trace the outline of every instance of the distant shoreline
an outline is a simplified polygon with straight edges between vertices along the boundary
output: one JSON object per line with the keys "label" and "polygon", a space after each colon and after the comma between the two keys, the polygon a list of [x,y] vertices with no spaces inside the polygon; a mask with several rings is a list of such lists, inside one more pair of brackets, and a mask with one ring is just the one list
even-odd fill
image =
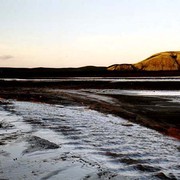
{"label": "distant shoreline", "polygon": [[69,78],[59,79],[55,79],[51,81],[40,79],[37,81],[30,79],[17,80],[13,78],[9,80],[5,80],[1,79],[0,82],[0,89],[3,88],[7,88],[11,87],[18,88],[22,88],[26,87],[31,88],[44,88],[48,87],[50,88],[71,89],[85,89],[89,88],[98,89],[121,89],[140,90],[180,90],[180,80],[178,79],[173,79],[173,81],[169,80],[163,81],[155,81],[157,80],[150,81],[146,80],[140,81],[134,79],[130,79],[122,81],[118,80],[116,77],[114,82],[113,78],[105,79],[103,77],[96,79],[91,78],[86,80],[87,79],[76,78],[76,80],[74,80],[74,78],[67,77]]}

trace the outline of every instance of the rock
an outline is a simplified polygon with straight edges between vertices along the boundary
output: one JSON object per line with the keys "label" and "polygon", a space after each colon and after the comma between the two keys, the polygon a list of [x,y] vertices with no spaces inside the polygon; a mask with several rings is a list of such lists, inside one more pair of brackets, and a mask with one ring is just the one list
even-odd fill
{"label": "rock", "polygon": [[27,139],[27,140],[29,144],[28,148],[23,151],[23,154],[27,153],[31,153],[37,151],[39,151],[47,149],[55,149],[59,148],[59,145],[56,144],[45,139],[41,138],[37,136],[33,136],[28,138]]}
{"label": "rock", "polygon": [[131,64],[114,64],[116,65],[109,66],[107,69],[107,70],[114,71],[114,70],[121,71],[131,71],[135,70],[135,67]]}

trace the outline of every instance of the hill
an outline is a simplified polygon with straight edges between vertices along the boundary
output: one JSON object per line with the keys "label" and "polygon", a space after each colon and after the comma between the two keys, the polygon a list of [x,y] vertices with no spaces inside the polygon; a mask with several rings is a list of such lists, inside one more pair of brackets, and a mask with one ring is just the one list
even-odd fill
{"label": "hill", "polygon": [[113,65],[108,67],[107,69],[113,71],[111,70],[135,71],[176,71],[180,70],[180,51],[170,51],[166,52],[163,52],[155,54],[151,56],[144,60],[134,64],[129,64],[125,66],[124,64]]}
{"label": "hill", "polygon": [[8,68],[10,67],[4,68],[0,68],[0,78],[49,78],[68,77],[74,77],[78,76],[82,77],[83,76],[101,76],[106,70],[107,72],[106,67],[87,66],[83,67],[77,68],[41,68],[43,67],[37,68]]}
{"label": "hill", "polygon": [[180,51],[170,51],[166,52],[163,52],[155,54],[151,56],[144,60],[134,64],[118,64],[112,65],[108,67],[104,67],[88,66],[76,68],[8,68],[10,67],[4,68],[5,67],[0,68],[0,78],[46,78],[81,77],[145,77],[150,76],[148,77],[169,76],[180,76]]}

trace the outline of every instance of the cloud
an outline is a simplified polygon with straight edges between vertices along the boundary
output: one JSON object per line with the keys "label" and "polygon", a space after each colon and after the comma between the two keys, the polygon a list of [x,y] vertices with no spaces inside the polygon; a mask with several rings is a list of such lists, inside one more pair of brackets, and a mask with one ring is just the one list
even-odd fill
{"label": "cloud", "polygon": [[14,56],[10,55],[2,55],[1,57],[0,55],[0,60],[8,60],[14,58]]}

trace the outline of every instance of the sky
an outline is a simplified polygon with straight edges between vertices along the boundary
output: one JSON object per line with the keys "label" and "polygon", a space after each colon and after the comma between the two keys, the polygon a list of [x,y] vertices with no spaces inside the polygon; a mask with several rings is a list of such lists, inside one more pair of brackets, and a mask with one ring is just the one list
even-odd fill
{"label": "sky", "polygon": [[66,67],[78,67],[90,65],[99,66],[109,66],[113,64],[130,63],[135,63],[144,59],[155,53],[172,50],[176,51],[180,50],[180,13],[179,9],[180,5],[180,0],[0,0],[0,67],[53,67],[57,68]]}

